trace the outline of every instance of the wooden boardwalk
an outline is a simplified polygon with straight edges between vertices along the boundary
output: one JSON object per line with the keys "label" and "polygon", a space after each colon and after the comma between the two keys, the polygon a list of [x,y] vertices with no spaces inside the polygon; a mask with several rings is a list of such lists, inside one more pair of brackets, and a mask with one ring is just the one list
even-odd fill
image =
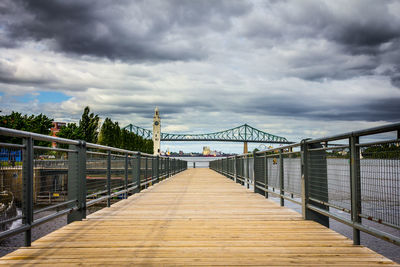
{"label": "wooden boardwalk", "polygon": [[36,241],[28,248],[22,248],[1,258],[0,264],[61,265],[213,265],[323,266],[362,266],[395,265],[395,263],[365,247],[352,245],[352,241],[343,236],[312,221],[304,221],[299,214],[253,193],[232,181],[209,169],[191,169],[177,175],[116,204],[88,216],[87,220],[70,224]]}

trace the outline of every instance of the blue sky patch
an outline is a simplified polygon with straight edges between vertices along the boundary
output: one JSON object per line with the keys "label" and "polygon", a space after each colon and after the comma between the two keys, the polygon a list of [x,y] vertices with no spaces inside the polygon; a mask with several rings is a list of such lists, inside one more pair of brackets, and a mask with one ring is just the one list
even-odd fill
{"label": "blue sky patch", "polygon": [[27,102],[33,101],[37,99],[40,103],[57,103],[65,101],[69,99],[70,97],[61,92],[40,91],[39,91],[38,92],[26,94],[19,98],[20,101],[24,103],[29,103]]}
{"label": "blue sky patch", "polygon": [[65,101],[69,99],[70,97],[61,92],[55,92],[43,91],[39,91],[39,96],[38,94],[37,98],[41,103],[56,102],[56,103]]}

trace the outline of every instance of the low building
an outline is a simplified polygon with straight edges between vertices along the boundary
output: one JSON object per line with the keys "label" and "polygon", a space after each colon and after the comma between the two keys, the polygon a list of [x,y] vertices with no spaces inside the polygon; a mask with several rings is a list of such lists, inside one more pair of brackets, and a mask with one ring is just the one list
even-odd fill
{"label": "low building", "polygon": [[[53,127],[51,127],[51,134],[53,137],[57,137],[57,134],[63,126],[66,126],[66,123],[64,122],[53,122]],[[53,148],[57,147],[57,143],[56,142],[52,142],[52,146]]]}

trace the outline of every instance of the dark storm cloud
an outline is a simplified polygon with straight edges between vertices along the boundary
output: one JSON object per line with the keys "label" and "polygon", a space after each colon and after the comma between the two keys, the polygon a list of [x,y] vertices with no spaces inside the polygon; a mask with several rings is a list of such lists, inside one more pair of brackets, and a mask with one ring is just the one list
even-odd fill
{"label": "dark storm cloud", "polygon": [[201,36],[206,30],[223,31],[229,29],[231,17],[241,15],[249,10],[249,5],[242,3],[233,4],[223,1],[82,1],[64,1],[60,0],[52,1],[39,0],[33,1],[18,0],[19,6],[10,10],[20,19],[15,19],[6,29],[10,38],[22,41],[32,39],[36,41],[44,40],[49,42],[54,49],[69,53],[129,61],[145,61],[198,60],[207,57],[207,51],[200,41]]}
{"label": "dark storm cloud", "polygon": [[[317,80],[322,78],[337,79],[346,79],[353,77],[373,74],[376,68],[385,63],[393,63],[391,58],[385,55],[395,53],[400,54],[400,15],[391,10],[390,5],[396,1],[299,1],[295,2],[269,1],[263,6],[264,16],[250,19],[244,24],[243,32],[246,37],[253,40],[260,46],[272,47],[281,44],[291,43],[304,39],[326,41],[332,42],[337,47],[331,47],[325,51],[325,58],[331,60],[341,54],[352,56],[364,55],[370,57],[370,63],[356,68],[342,64],[350,59],[345,59],[330,68],[319,69],[321,57],[315,54],[312,47],[303,55],[301,63],[304,66],[317,66],[314,74],[305,73],[301,71],[290,73],[294,76],[307,80]],[[398,80],[399,71],[390,75],[393,85],[399,87]],[[289,65],[297,62],[289,60]]]}
{"label": "dark storm cloud", "polygon": [[267,114],[273,116],[292,117],[306,118],[320,120],[358,121],[362,120],[367,121],[377,121],[382,120],[395,122],[399,120],[400,116],[400,98],[383,98],[371,100],[355,102],[350,104],[343,103],[331,104],[324,103],[322,99],[311,98],[301,101],[297,98],[268,97],[260,98],[251,98],[252,105],[235,106],[232,112],[258,114],[263,115]]}
{"label": "dark storm cloud", "polygon": [[141,117],[150,119],[153,117],[154,111],[155,106],[158,106],[161,111],[162,109],[162,114],[163,118],[170,117],[175,114],[184,114],[188,108],[199,109],[204,109],[209,108],[209,105],[199,100],[186,100],[184,103],[174,99],[171,103],[164,102],[160,103],[152,102],[148,102],[144,103],[139,101],[129,101],[129,105],[127,105],[122,101],[117,105],[106,105],[102,107],[99,111],[101,115],[108,116],[111,114],[115,115],[118,114],[122,115],[135,114],[140,114]]}
{"label": "dark storm cloud", "polygon": [[393,76],[392,75],[391,80],[392,85],[397,87],[400,88],[400,75],[395,75],[397,76]]}
{"label": "dark storm cloud", "polygon": [[400,117],[400,99],[398,98],[387,98],[385,99],[378,99],[367,104],[364,111],[368,113],[370,117],[369,119],[370,121],[375,120],[382,120],[383,118],[388,120],[389,121],[399,121]]}
{"label": "dark storm cloud", "polygon": [[[396,87],[400,88],[400,64],[394,67],[394,70],[390,70],[386,72],[386,75],[390,76],[390,80],[392,85]],[[398,54],[399,60],[397,63],[400,62],[400,54],[399,56]]]}

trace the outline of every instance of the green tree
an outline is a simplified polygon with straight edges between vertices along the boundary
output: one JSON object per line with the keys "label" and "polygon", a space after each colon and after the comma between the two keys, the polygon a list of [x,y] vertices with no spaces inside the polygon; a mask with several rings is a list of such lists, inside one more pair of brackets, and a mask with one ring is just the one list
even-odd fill
{"label": "green tree", "polygon": [[[6,115],[0,116],[0,127],[3,127],[13,129],[26,131],[40,134],[49,135],[51,130],[53,120],[42,114],[36,115],[38,116],[33,115],[29,116],[25,114],[25,115],[13,111],[10,115]],[[3,136],[0,137],[1,142],[21,143],[21,138],[14,138]],[[35,141],[36,146],[37,145],[47,146],[51,143],[40,141]]]}
{"label": "green tree", "polygon": [[376,159],[400,159],[400,147],[397,143],[393,143],[391,144],[385,144],[372,146],[367,148],[362,152],[362,156],[365,158]]}
{"label": "green tree", "polygon": [[80,134],[79,127],[75,124],[77,123],[69,123],[65,126],[61,127],[60,131],[57,134],[58,137],[69,139],[78,140],[82,140],[82,136]]}
{"label": "green tree", "polygon": [[85,141],[89,143],[97,143],[99,121],[99,117],[93,113],[90,113],[90,107],[85,107],[84,111],[78,125],[75,123],[68,123],[66,126],[62,127],[57,135],[59,137],[76,140],[81,140]]}
{"label": "green tree", "polygon": [[97,143],[98,132],[97,132],[99,125],[99,117],[93,113],[90,113],[90,109],[87,105],[84,110],[81,120],[79,122],[79,129],[80,135],[84,141],[91,143]]}
{"label": "green tree", "polygon": [[113,122],[110,118],[106,118],[101,128],[98,140],[98,143],[102,145],[111,146],[133,151],[138,151],[146,153],[153,153],[153,140],[146,140],[142,138],[142,137],[130,132],[125,129],[120,129],[118,122]]}
{"label": "green tree", "polygon": [[19,130],[27,131],[42,134],[48,135],[50,133],[50,129],[52,125],[53,120],[42,114],[36,116],[32,115],[28,117],[28,115],[23,115],[20,113],[14,111],[9,115],[0,116],[0,127],[4,127]]}
{"label": "green tree", "polygon": [[115,147],[120,147],[121,141],[121,131],[117,121],[114,124],[110,118],[106,118],[102,126],[100,131],[98,143],[102,145],[110,146]]}

